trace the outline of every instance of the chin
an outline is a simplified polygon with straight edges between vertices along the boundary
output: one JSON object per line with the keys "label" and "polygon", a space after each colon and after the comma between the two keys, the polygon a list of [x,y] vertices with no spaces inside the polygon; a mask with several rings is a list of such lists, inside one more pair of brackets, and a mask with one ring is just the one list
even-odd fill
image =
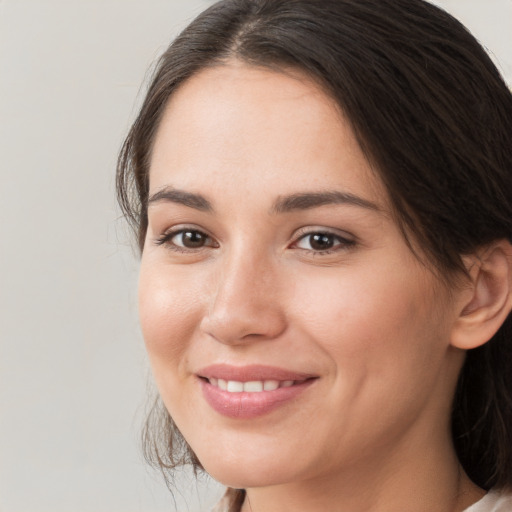
{"label": "chin", "polygon": [[264,468],[257,468],[243,464],[238,464],[238,467],[221,465],[217,464],[210,468],[205,468],[210,476],[218,482],[228,487],[239,489],[256,488],[277,485],[285,483],[288,479],[283,479],[282,474],[279,478],[273,471],[269,472]]}
{"label": "chin", "polygon": [[289,460],[279,457],[282,460],[269,459],[254,461],[240,455],[234,459],[226,455],[220,461],[218,455],[204,460],[200,458],[202,466],[211,477],[220,483],[226,486],[239,489],[246,488],[250,488],[263,487],[282,484],[293,480],[298,476],[290,474],[290,468]]}

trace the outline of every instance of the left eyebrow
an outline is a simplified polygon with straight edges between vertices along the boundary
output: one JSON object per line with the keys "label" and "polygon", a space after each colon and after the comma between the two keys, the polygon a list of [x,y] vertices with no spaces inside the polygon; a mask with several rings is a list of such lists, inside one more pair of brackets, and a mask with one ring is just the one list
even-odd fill
{"label": "left eyebrow", "polygon": [[164,187],[164,188],[151,195],[148,199],[148,206],[154,203],[163,201],[181,204],[188,207],[202,211],[208,212],[212,212],[213,208],[211,204],[204,196],[170,187]]}
{"label": "left eyebrow", "polygon": [[306,210],[326,205],[337,204],[346,204],[376,211],[382,210],[378,205],[367,200],[352,194],[338,191],[327,191],[325,192],[318,192],[298,193],[286,196],[282,196],[277,199],[271,208],[271,212],[277,214],[282,213],[286,213],[298,210]]}

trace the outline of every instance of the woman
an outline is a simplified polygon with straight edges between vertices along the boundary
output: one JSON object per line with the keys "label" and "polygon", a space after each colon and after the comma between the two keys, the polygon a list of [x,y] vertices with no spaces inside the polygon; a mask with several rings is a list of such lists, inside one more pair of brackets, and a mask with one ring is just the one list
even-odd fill
{"label": "woman", "polygon": [[147,453],[166,473],[188,461],[231,488],[218,510],[265,511],[511,511],[512,459],[511,298],[512,271],[512,96],[488,57],[471,35],[451,16],[422,0],[225,0],[216,4],[192,22],[162,56],[145,101],[121,152],[118,171],[119,201],[137,230],[141,250],[140,317],[151,365],[166,411],[154,410],[146,431]]}

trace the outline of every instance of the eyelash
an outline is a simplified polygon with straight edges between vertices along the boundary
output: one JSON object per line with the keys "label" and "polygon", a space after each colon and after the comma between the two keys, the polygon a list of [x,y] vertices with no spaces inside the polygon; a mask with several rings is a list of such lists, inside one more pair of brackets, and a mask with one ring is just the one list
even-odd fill
{"label": "eyelash", "polygon": [[336,245],[332,248],[320,250],[302,248],[301,250],[313,255],[327,255],[350,249],[356,244],[355,240],[344,237],[327,229],[307,229],[297,234],[295,240],[292,244],[292,246],[297,246],[300,242],[319,234],[323,237],[328,237],[333,240]]}
{"label": "eyelash", "polygon": [[[348,239],[338,234],[333,233],[326,229],[321,229],[311,230],[300,232],[296,235],[295,240],[290,247],[299,249],[307,253],[315,255],[327,255],[348,249],[352,247],[356,244],[355,240]],[[159,246],[165,246],[171,250],[182,253],[195,253],[207,247],[219,248],[219,246],[209,235],[198,229],[194,228],[181,227],[164,233],[155,240],[155,244]],[[172,242],[173,237],[189,232],[201,236],[211,243],[197,248],[188,248],[180,246]],[[320,250],[302,248],[297,247],[300,242],[316,235],[319,235],[333,239],[336,245],[332,248]]]}
{"label": "eyelash", "polygon": [[[201,230],[194,228],[181,227],[164,233],[155,240],[155,244],[159,246],[165,246],[170,249],[176,252],[185,253],[191,253],[196,252],[204,248],[205,246],[197,248],[188,248],[180,246],[172,242],[173,238],[181,234],[188,233],[199,234],[207,240],[212,241],[212,238]],[[218,247],[218,244],[209,245],[213,247]]]}

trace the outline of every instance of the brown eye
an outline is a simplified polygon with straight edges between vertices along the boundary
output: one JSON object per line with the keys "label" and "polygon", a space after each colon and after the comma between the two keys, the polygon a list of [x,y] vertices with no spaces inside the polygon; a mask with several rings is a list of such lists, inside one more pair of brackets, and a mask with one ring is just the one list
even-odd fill
{"label": "brown eye", "polygon": [[301,249],[312,252],[322,253],[344,249],[354,244],[354,242],[328,232],[312,232],[303,236],[296,242],[295,247]]}
{"label": "brown eye", "polygon": [[176,246],[185,248],[190,249],[198,249],[204,247],[209,241],[209,237],[203,233],[199,231],[191,230],[183,230],[176,234],[171,238],[171,242]]}
{"label": "brown eye", "polygon": [[334,246],[335,242],[335,238],[333,235],[325,234],[313,234],[309,236],[309,243],[310,247],[314,250],[326,250],[330,249]]}

